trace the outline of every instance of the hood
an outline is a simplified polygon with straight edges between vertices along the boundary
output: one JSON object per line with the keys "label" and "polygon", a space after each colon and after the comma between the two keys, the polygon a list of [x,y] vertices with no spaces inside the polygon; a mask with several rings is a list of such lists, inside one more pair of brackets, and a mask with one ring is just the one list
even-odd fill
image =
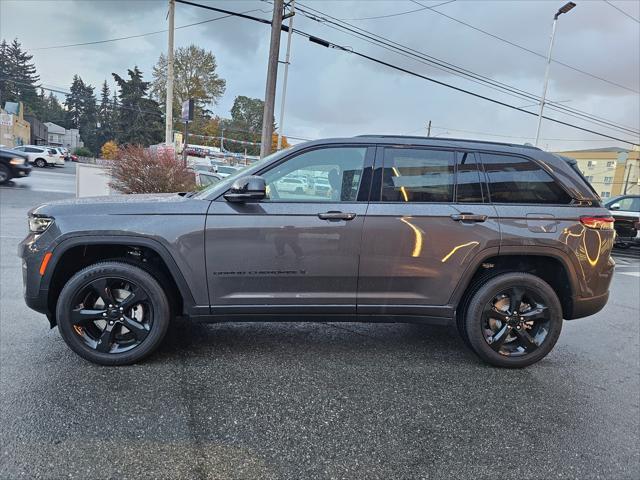
{"label": "hood", "polygon": [[181,193],[165,193],[161,194],[145,194],[111,195],[107,196],[75,198],[56,201],[39,206],[31,210],[29,214],[52,216],[69,215],[142,215],[185,214],[205,214],[210,202],[205,200],[193,198]]}

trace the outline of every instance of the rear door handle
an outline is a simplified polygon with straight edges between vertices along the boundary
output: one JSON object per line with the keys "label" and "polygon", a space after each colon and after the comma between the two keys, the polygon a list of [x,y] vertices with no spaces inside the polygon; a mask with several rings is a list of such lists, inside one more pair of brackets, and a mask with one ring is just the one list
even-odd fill
{"label": "rear door handle", "polygon": [[451,216],[452,220],[456,221],[467,222],[483,222],[487,220],[488,216],[486,215],[475,214],[467,213],[463,213],[459,214],[452,214]]}
{"label": "rear door handle", "polygon": [[320,219],[327,220],[346,220],[346,221],[354,219],[356,217],[356,213],[345,213],[337,211],[328,211],[330,212],[321,213],[317,214]]}

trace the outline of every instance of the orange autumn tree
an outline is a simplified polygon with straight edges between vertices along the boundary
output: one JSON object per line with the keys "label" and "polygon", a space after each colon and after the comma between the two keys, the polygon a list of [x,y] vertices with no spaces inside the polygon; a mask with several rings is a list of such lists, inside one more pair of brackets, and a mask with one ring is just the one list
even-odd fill
{"label": "orange autumn tree", "polygon": [[113,160],[117,158],[119,152],[119,148],[116,142],[112,140],[109,140],[102,146],[100,154],[101,158],[107,159],[109,160]]}
{"label": "orange autumn tree", "polygon": [[[274,152],[277,150],[278,138],[278,134],[273,132],[272,137],[272,142],[271,151]],[[281,149],[283,149],[287,148],[291,146],[288,141],[286,136],[282,135]]]}

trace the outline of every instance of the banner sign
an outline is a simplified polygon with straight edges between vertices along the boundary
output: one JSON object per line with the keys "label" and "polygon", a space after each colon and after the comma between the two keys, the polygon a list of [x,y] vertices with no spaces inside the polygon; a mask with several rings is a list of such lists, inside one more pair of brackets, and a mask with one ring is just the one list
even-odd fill
{"label": "banner sign", "polygon": [[192,121],[194,117],[194,99],[190,99],[182,103],[182,110],[181,112],[182,120],[186,122],[188,121]]}

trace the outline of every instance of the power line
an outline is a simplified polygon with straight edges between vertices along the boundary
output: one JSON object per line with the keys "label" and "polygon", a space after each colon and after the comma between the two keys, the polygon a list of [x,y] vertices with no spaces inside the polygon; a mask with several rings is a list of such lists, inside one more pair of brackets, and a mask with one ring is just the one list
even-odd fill
{"label": "power line", "polygon": [[[472,82],[480,84],[518,98],[532,100],[539,104],[541,98],[536,95],[463,68],[401,44],[387,38],[342,21],[315,9],[298,4],[298,11],[305,16],[326,26],[337,30],[403,56],[429,64],[431,67],[461,76]],[[635,135],[640,134],[636,129],[615,123],[611,121],[568,106],[561,105],[557,102],[546,102],[551,109],[592,123]],[[319,18],[313,12],[324,16]],[[308,8],[311,12],[304,9]]]}
{"label": "power line", "polygon": [[350,18],[340,19],[343,21],[357,21],[377,19],[387,18],[406,15],[407,14],[418,12],[426,9],[440,6],[457,1],[455,0],[449,0],[444,2],[434,5],[428,7],[424,6],[420,8],[406,11],[397,13],[377,16],[364,17],[358,18]]}
{"label": "power line", "polygon": [[640,20],[637,19],[625,11],[615,5],[610,1],[609,0],[605,0],[603,1],[621,13],[637,23],[640,23]]}
{"label": "power line", "polygon": [[[531,136],[503,135],[499,134],[484,132],[467,130],[448,127],[440,126],[433,126],[434,129],[448,130],[456,132],[467,133],[473,134],[490,136],[504,138],[510,138],[524,140],[530,140],[535,138]],[[587,142],[601,142],[604,140],[598,139],[574,139],[566,138],[542,138],[539,140],[552,141],[564,141]],[[443,135],[441,133],[437,135]]]}
{"label": "power line", "polygon": [[[334,48],[355,55],[373,62],[405,73],[425,80],[490,102],[499,105],[534,116],[538,115],[516,106],[452,85],[384,61],[359,52],[349,47],[338,45],[326,40],[312,35],[298,29],[293,29],[293,32],[306,38],[312,42],[328,48]],[[566,122],[552,117],[542,116],[544,119],[590,133],[614,140],[633,145],[639,143],[623,139]],[[205,5],[199,4],[185,0],[176,0],[176,2],[216,11],[222,11],[224,10]],[[264,23],[264,19],[237,14],[239,16]],[[223,11],[226,13],[233,13],[229,11]]]}
{"label": "power line", "polygon": [[[169,30],[166,29],[156,31],[133,35],[102,40],[70,44],[33,48],[29,50],[33,51],[48,50],[52,49],[67,48],[81,46],[95,45],[142,37],[164,33]],[[187,28],[220,20],[234,16],[231,13],[226,15],[222,16],[185,25],[176,27],[175,30]],[[241,13],[249,13],[257,11],[263,11],[260,9],[253,9]]]}
{"label": "power line", "polygon": [[[530,53],[542,58],[547,58],[544,54],[533,50],[499,36],[456,18],[436,10],[431,7],[426,7],[425,10],[435,13],[493,38]],[[607,83],[632,92],[635,93],[640,93],[640,91],[634,89],[620,84],[599,76],[586,71],[555,59],[552,59],[553,62],[575,71]],[[409,0],[416,4],[424,7],[424,5],[416,0]]]}

